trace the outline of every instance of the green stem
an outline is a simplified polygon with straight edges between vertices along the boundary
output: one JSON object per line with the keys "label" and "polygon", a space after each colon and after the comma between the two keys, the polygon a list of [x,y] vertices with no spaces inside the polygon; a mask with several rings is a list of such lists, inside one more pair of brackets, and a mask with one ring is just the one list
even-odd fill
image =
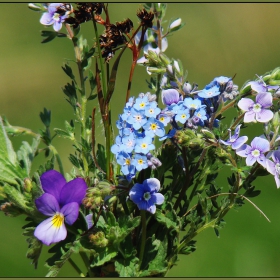
{"label": "green stem", "polygon": [[81,277],[85,277],[85,276],[78,266],[76,264],[70,257],[68,260],[70,264],[75,270],[79,275]]}
{"label": "green stem", "polygon": [[94,15],[92,12],[92,20],[96,37],[96,40],[98,52],[99,63],[101,71],[102,89],[103,95],[105,100],[106,100],[107,94],[107,86],[105,77],[106,77],[105,73],[104,64],[102,60],[102,56],[100,44],[99,39],[99,35],[97,27],[96,22],[94,19]]}
{"label": "green stem", "polygon": [[60,172],[64,177],[64,171],[62,162],[60,157],[55,147],[51,145],[50,144],[49,148],[52,152],[56,159],[59,167]]}
{"label": "green stem", "polygon": [[146,241],[146,214],[145,210],[141,210],[140,212],[142,223],[142,228],[141,245],[139,257],[139,267],[141,270],[141,266],[144,254]]}
{"label": "green stem", "polygon": [[[82,138],[86,141],[88,137],[87,138],[86,129],[86,110],[87,100],[85,90],[85,85],[84,80],[85,82],[84,75],[84,71],[82,67],[82,54],[80,49],[78,45],[77,46],[77,41],[71,28],[68,24],[65,24],[66,29],[70,38],[72,41],[74,48],[75,55],[76,61],[78,68],[80,83],[81,102],[80,107],[80,116],[79,116],[81,124],[81,138]],[[85,175],[86,176],[88,176],[88,164],[86,155],[82,147],[82,159],[84,167]]]}
{"label": "green stem", "polygon": [[80,255],[87,269],[89,277],[93,277],[95,276],[93,272],[91,270],[90,264],[87,254],[84,252],[79,252]]}
{"label": "green stem", "polygon": [[22,127],[14,126],[5,126],[5,131],[6,129],[7,133],[16,134],[25,134],[30,135],[36,138],[41,137],[39,136],[41,135],[37,134],[30,129]]}

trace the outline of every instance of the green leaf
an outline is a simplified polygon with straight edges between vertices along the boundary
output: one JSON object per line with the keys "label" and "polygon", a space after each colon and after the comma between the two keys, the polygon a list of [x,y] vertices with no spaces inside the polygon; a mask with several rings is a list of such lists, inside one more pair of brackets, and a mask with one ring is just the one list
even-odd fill
{"label": "green leaf", "polygon": [[111,247],[95,248],[96,253],[97,253],[93,259],[91,266],[92,267],[100,266],[114,258],[118,253],[116,249],[114,247],[110,246]]}
{"label": "green leaf", "polygon": [[45,107],[43,112],[40,112],[40,116],[41,120],[47,128],[48,126],[49,128],[51,121],[51,111],[46,109]]}
{"label": "green leaf", "polygon": [[98,164],[102,170],[106,170],[106,154],[104,146],[99,143],[97,145],[97,154],[96,152],[97,160]]}
{"label": "green leaf", "polygon": [[168,268],[168,264],[166,260],[167,251],[168,243],[167,237],[165,237],[163,241],[157,239],[156,240],[154,234],[153,237],[147,240],[147,242],[145,250],[145,255],[146,257],[145,262],[146,266],[143,266],[143,270],[140,274],[139,277],[143,277],[157,275],[161,274],[166,272]]}
{"label": "green leaf", "polygon": [[75,77],[70,66],[67,64],[66,63],[64,67],[62,66],[63,71],[67,74],[65,75],[67,75],[74,81],[75,81]]}
{"label": "green leaf", "polygon": [[6,133],[5,129],[3,125],[2,119],[0,116],[0,171],[1,169],[0,176],[0,181],[3,181],[12,184],[18,184],[16,178],[18,178],[22,180],[27,176],[26,170],[22,169],[19,164],[17,160],[16,154],[13,149],[12,145]]}
{"label": "green leaf", "polygon": [[32,260],[32,262],[30,263],[34,264],[34,268],[36,269],[37,267],[39,258],[41,253],[43,243],[37,239],[34,235],[34,233],[35,227],[26,227],[24,230],[23,235],[28,237],[26,240],[28,244],[28,248],[27,252],[26,257]]}
{"label": "green leaf", "polygon": [[139,260],[137,257],[133,256],[130,257],[125,259],[119,259],[116,261],[115,262],[115,267],[117,272],[119,273],[119,277],[137,277],[138,275],[137,270],[138,272],[139,263],[138,265]]}
{"label": "green leaf", "polygon": [[64,250],[62,246],[59,243],[59,247],[55,246],[50,249],[49,251],[52,252],[56,252],[52,257],[47,260],[45,266],[49,267],[49,271],[46,275],[46,277],[56,277],[63,265],[68,261],[71,256],[73,252],[73,249],[71,248],[67,250]]}
{"label": "green leaf", "polygon": [[41,31],[41,36],[46,37],[48,37],[43,40],[43,41],[40,42],[42,43],[46,43],[51,41],[55,38],[57,37],[57,32],[51,31]]}

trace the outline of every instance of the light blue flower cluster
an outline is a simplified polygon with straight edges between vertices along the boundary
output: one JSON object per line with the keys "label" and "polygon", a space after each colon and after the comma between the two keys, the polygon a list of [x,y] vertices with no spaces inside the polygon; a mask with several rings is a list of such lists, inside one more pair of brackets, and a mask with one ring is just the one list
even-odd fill
{"label": "light blue flower cluster", "polygon": [[116,157],[117,163],[121,166],[121,170],[128,180],[131,180],[135,175],[137,171],[140,171],[149,167],[153,169],[161,165],[160,161],[149,152],[155,149],[155,147],[153,143],[155,136],[162,137],[165,133],[165,127],[168,123],[165,117],[161,112],[157,105],[156,96],[149,93],[141,93],[137,99],[130,98],[125,107],[116,124],[120,134],[116,137],[115,144],[111,147],[111,151]]}

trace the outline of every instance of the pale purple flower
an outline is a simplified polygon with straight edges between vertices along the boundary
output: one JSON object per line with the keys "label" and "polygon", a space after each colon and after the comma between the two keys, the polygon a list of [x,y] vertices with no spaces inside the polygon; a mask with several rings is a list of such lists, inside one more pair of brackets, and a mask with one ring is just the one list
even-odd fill
{"label": "pale purple flower", "polygon": [[83,178],[76,178],[68,182],[67,183],[62,174],[54,170],[49,170],[41,175],[40,179],[41,181],[42,187],[45,192],[42,196],[35,200],[36,208],[43,214],[50,217],[39,224],[36,228],[34,233],[35,237],[47,245],[58,242],[65,239],[67,235],[67,231],[64,222],[71,225],[77,220],[79,213],[79,206],[86,193],[87,186]]}
{"label": "pale purple flower", "polygon": [[229,129],[229,136],[230,136],[228,140],[226,141],[222,141],[224,140],[220,139],[220,142],[225,145],[229,145],[235,150],[241,147],[248,139],[248,137],[247,136],[243,136],[239,137],[240,129],[241,125],[238,125],[235,129],[234,135],[231,135],[231,131]]}
{"label": "pale purple flower", "polygon": [[132,201],[137,205],[140,210],[144,210],[148,211],[153,214],[156,212],[156,208],[155,204],[159,205],[163,203],[164,201],[164,196],[158,192],[160,188],[160,181],[155,178],[152,178],[144,180],[143,184],[136,183],[132,188],[129,193],[129,196]]}
{"label": "pale purple flower", "polygon": [[62,28],[62,24],[69,15],[69,12],[71,11],[67,11],[63,14],[57,12],[57,9],[63,6],[65,4],[61,3],[50,3],[48,7],[48,12],[43,13],[43,14],[40,20],[40,23],[44,25],[53,25],[53,29],[56,31],[58,31]]}
{"label": "pale purple flower", "polygon": [[242,110],[246,112],[244,116],[244,122],[247,123],[255,121],[262,122],[264,123],[270,121],[273,117],[273,111],[266,109],[271,107],[272,105],[272,97],[271,93],[267,92],[268,93],[259,93],[256,97],[256,102],[248,98],[242,98],[238,103],[238,107]]}
{"label": "pale purple flower", "polygon": [[161,97],[162,95],[162,103],[166,105],[176,104],[183,99],[181,98],[179,92],[175,89],[165,89],[167,90],[162,90]]}
{"label": "pale purple flower", "polygon": [[256,91],[258,93],[262,93],[266,92],[271,89],[275,89],[274,90],[279,88],[279,86],[273,86],[267,85],[261,80],[259,81],[252,81],[248,83],[245,87],[248,85],[250,85],[252,90]]}
{"label": "pale purple flower", "polygon": [[260,164],[265,168],[266,168],[266,158],[264,154],[270,150],[270,145],[269,141],[263,138],[259,137],[255,137],[251,143],[251,146],[250,146],[246,144],[242,145],[239,149],[236,150],[236,154],[237,154],[242,157],[246,157],[246,165],[248,166],[252,166],[256,161]]}
{"label": "pale purple flower", "polygon": [[280,174],[280,151],[278,150],[273,152],[272,157],[273,161],[272,161],[268,159],[266,161],[266,167],[268,171],[269,172],[273,175],[274,175],[275,180],[277,188],[279,188],[280,186],[280,178],[279,180]]}

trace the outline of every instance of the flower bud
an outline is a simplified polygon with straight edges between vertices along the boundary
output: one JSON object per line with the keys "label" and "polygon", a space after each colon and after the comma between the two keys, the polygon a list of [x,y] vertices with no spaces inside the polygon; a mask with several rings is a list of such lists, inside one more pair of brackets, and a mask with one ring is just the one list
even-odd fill
{"label": "flower bud", "polygon": [[181,18],[178,18],[172,22],[169,26],[169,32],[172,32],[180,29],[183,25],[182,26],[182,22]]}
{"label": "flower bud", "polygon": [[4,212],[5,215],[11,217],[15,217],[21,214],[22,214],[21,210],[14,205],[14,204],[10,202],[6,202],[2,204],[1,203],[0,210]]}
{"label": "flower bud", "polygon": [[106,238],[104,233],[102,231],[98,231],[100,232],[94,233],[89,235],[89,241],[94,245],[98,247],[106,247],[108,243],[108,239]]}
{"label": "flower bud", "polygon": [[190,83],[185,82],[182,89],[183,89],[184,93],[186,94],[190,94],[190,93],[192,89],[192,87]]}
{"label": "flower bud", "polygon": [[165,54],[161,53],[159,55],[160,60],[162,61],[165,66],[166,66],[170,65],[171,61]]}
{"label": "flower bud", "polygon": [[272,120],[272,124],[275,130],[277,129],[278,126],[279,128],[279,112],[275,112]]}
{"label": "flower bud", "polygon": [[274,69],[271,74],[271,79],[276,80],[280,80],[280,67],[278,67]]}
{"label": "flower bud", "polygon": [[166,69],[164,68],[148,67],[147,68],[148,73],[150,72],[152,74],[161,74],[166,72]]}
{"label": "flower bud", "polygon": [[32,188],[32,182],[29,178],[25,178],[24,181],[24,189],[27,193],[31,193],[30,192]]}

